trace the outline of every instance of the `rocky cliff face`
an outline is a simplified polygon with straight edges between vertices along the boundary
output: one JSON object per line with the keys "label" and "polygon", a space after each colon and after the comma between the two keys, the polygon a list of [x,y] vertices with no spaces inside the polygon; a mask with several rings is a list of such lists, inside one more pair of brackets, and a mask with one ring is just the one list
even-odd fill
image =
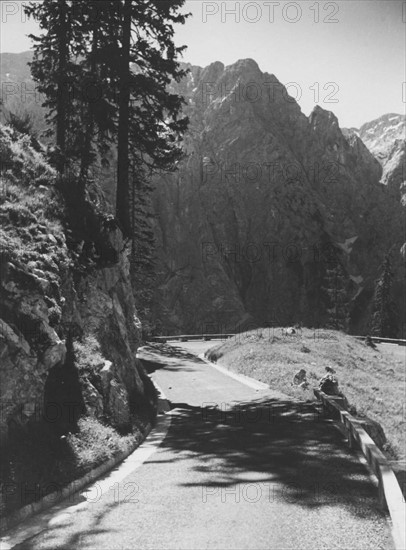
{"label": "rocky cliff face", "polygon": [[406,116],[397,114],[386,114],[379,118],[370,122],[366,123],[357,131],[359,136],[381,165],[383,170],[381,182],[391,188],[396,192],[400,192],[402,199],[402,203],[406,204],[405,200],[406,190]]}
{"label": "rocky cliff face", "polygon": [[164,174],[157,178],[154,202],[160,273],[160,285],[155,298],[155,316],[161,323],[163,332],[205,332],[237,329],[248,324],[285,324],[297,321],[315,325],[335,321],[356,333],[366,330],[369,303],[378,267],[387,251],[393,247],[397,258],[402,241],[402,212],[398,201],[380,182],[383,168],[356,134],[343,133],[334,114],[317,107],[307,118],[274,75],[261,72],[255,61],[248,59],[227,67],[218,62],[204,68],[192,67],[189,76],[173,89],[185,95],[191,123],[185,142],[185,157],[176,174]]}
{"label": "rocky cliff face", "polygon": [[[0,204],[1,229],[0,234],[0,358],[0,395],[2,411],[0,426],[1,435],[5,439],[11,429],[45,417],[52,422],[74,416],[76,408],[104,419],[119,429],[127,429],[130,424],[130,415],[139,405],[148,403],[150,388],[144,372],[134,357],[140,338],[140,329],[130,284],[127,251],[120,232],[106,213],[101,194],[95,184],[86,201],[88,227],[82,235],[55,185],[55,175],[40,152],[33,148],[28,136],[17,135],[8,127],[0,126],[0,146],[2,173]],[[72,352],[76,354],[75,371],[71,369]],[[71,340],[75,342],[72,349],[66,347]],[[79,219],[83,211],[76,214]]]}

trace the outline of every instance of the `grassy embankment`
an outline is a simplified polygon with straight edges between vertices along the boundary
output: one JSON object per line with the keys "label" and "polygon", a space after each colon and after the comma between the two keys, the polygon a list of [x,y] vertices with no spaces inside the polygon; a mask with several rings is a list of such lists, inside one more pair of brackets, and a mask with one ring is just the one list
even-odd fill
{"label": "grassy embankment", "polygon": [[81,477],[94,468],[123,452],[129,450],[142,442],[144,438],[143,430],[134,428],[134,432],[129,435],[121,435],[116,430],[93,417],[86,416],[79,419],[77,432],[60,438],[47,423],[37,423],[32,425],[29,430],[21,430],[19,437],[13,437],[2,454],[0,484],[1,489],[0,514],[7,515],[53,492],[60,493],[65,486]]}
{"label": "grassy embankment", "polygon": [[[318,386],[319,379],[326,374],[325,367],[329,366],[335,369],[341,391],[346,397],[354,412],[359,416],[365,415],[381,424],[387,437],[387,443],[384,449],[390,458],[399,459],[406,459],[405,402],[405,362],[370,347],[363,342],[343,333],[331,330],[315,331],[307,329],[290,336],[283,336],[281,328],[262,329],[240,334],[209,350],[207,358],[238,373],[249,376],[268,384],[271,388],[300,399],[314,399],[313,388]],[[305,389],[292,384],[294,376],[302,367],[306,370],[309,386]]]}

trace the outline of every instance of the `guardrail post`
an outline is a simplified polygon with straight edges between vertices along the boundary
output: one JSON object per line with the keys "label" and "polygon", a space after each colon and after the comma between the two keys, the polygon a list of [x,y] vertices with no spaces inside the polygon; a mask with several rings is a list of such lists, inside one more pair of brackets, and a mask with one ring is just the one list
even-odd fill
{"label": "guardrail post", "polygon": [[355,447],[356,449],[356,440],[355,440],[350,426],[348,429],[348,445],[350,450],[354,450]]}
{"label": "guardrail post", "polygon": [[387,511],[387,506],[384,489],[383,484],[382,477],[380,473],[380,472],[379,468],[377,474],[378,480],[378,504],[380,509],[385,511],[386,509]]}
{"label": "guardrail post", "polygon": [[341,422],[342,422],[345,428],[347,435],[347,443],[350,450],[353,450],[356,446],[356,440],[354,437],[352,430],[351,424],[348,420],[347,417],[347,413],[342,411],[340,414],[341,418]]}

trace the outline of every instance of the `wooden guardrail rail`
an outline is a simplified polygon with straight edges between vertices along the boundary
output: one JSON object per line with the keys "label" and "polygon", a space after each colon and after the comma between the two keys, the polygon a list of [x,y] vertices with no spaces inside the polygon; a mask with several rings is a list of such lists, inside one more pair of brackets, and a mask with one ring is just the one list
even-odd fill
{"label": "wooden guardrail rail", "polygon": [[325,411],[331,412],[337,416],[347,435],[348,444],[350,448],[356,447],[360,449],[378,480],[378,493],[379,503],[381,507],[386,507],[390,514],[392,522],[393,537],[397,550],[404,550],[406,547],[406,503],[401,489],[395,475],[386,458],[376,445],[372,439],[364,429],[359,421],[351,415],[345,407],[343,398],[328,395],[319,390],[315,389],[314,394],[320,400]]}

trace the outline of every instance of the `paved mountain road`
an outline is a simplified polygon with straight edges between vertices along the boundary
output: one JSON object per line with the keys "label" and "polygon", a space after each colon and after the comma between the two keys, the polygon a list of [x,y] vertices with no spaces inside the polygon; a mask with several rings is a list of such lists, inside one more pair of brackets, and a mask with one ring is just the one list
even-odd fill
{"label": "paved mountain road", "polygon": [[[105,480],[110,488],[96,502],[80,505],[69,515],[61,505],[42,532],[16,546],[22,550],[89,549],[285,549],[393,549],[388,519],[377,507],[377,489],[363,465],[345,449],[340,434],[318,416],[309,405],[292,400],[268,389],[249,387],[226,375],[179,347],[166,346],[165,356],[150,355],[154,379],[170,401],[171,412],[161,416],[157,429],[148,439],[160,439],[160,432],[167,430],[166,437],[142,465],[130,471],[119,481]],[[215,343],[196,343],[184,345],[198,353]]]}

